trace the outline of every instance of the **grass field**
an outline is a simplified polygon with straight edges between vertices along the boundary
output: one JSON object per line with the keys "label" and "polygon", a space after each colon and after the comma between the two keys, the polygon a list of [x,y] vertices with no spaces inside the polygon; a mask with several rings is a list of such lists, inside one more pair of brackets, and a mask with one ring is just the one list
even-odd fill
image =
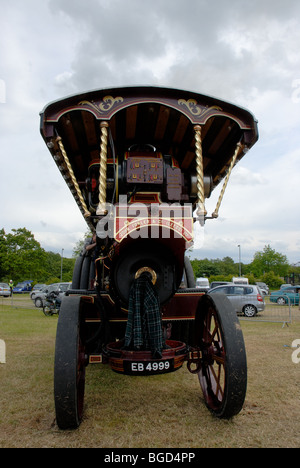
{"label": "grass field", "polygon": [[0,299],[0,338],[6,342],[6,364],[0,364],[0,448],[47,447],[162,448],[241,447],[298,447],[300,430],[300,365],[292,362],[292,342],[300,337],[300,322],[296,321],[284,328],[278,323],[241,322],[246,344],[248,364],[248,388],[245,405],[241,413],[230,421],[219,420],[213,417],[205,407],[197,377],[189,373],[185,366],[177,372],[160,376],[138,377],[124,376],[114,373],[108,366],[98,365],[87,369],[85,412],[83,422],[77,431],[60,431],[55,424],[53,392],[53,372],[54,352],[57,317],[45,317],[40,309],[28,308],[31,300],[23,297],[14,299],[14,305],[22,308],[11,307],[10,299]]}

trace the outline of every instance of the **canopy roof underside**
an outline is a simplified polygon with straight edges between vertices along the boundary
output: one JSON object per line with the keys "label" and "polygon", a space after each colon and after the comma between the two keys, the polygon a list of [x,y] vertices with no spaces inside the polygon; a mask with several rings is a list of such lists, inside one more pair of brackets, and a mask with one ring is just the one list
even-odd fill
{"label": "canopy roof underside", "polygon": [[[99,90],[73,96],[51,103],[41,112],[41,133],[53,156],[57,152],[56,138],[61,137],[70,162],[78,182],[84,181],[87,176],[90,163],[94,160],[99,160],[101,131],[100,124],[104,121],[108,123],[116,155],[121,158],[131,145],[136,143],[153,145],[163,154],[173,156],[178,162],[182,171],[193,171],[195,167],[195,126],[201,126],[201,132],[204,175],[212,176],[213,188],[224,178],[238,142],[243,144],[244,149],[239,155],[238,160],[242,158],[246,150],[250,149],[258,138],[257,123],[252,114],[240,107],[208,96],[175,89],[152,87],[128,87]],[[111,144],[108,148],[108,158],[111,157]]]}

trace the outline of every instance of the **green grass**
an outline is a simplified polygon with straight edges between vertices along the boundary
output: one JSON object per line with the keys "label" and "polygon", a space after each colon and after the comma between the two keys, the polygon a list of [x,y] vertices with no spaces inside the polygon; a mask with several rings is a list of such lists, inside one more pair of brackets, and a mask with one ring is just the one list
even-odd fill
{"label": "green grass", "polygon": [[294,364],[291,359],[292,351],[290,347],[294,339],[300,338],[300,323],[293,323],[288,327],[282,328],[281,324],[249,322],[241,322],[246,344],[248,364],[248,389],[245,405],[240,414],[230,421],[221,421],[213,417],[205,407],[197,377],[189,373],[186,366],[174,373],[160,376],[134,377],[116,374],[106,365],[88,366],[87,373],[84,420],[77,431],[60,431],[55,424],[53,385],[54,352],[57,317],[45,317],[40,309],[10,308],[10,302],[0,301],[0,339],[5,340],[7,348],[7,363],[0,365],[0,447],[83,447],[130,448],[134,447],[157,448],[240,447],[298,447],[300,427],[299,409],[299,378],[300,364]]}

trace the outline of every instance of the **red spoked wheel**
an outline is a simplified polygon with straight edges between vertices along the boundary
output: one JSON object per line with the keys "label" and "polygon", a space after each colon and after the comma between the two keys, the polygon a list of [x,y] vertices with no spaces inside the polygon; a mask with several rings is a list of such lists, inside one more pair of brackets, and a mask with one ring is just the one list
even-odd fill
{"label": "red spoked wheel", "polygon": [[245,347],[242,331],[237,317],[227,297],[222,295],[213,295],[215,296],[204,295],[199,301],[198,309],[196,314],[197,344],[201,350],[201,358],[198,375],[199,380],[207,407],[219,418],[230,418],[240,412],[243,406],[246,394],[247,380],[247,367]]}

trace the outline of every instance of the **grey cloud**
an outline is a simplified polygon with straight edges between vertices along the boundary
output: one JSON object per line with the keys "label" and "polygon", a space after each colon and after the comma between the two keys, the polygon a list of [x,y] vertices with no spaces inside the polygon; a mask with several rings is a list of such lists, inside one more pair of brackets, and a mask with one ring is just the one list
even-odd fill
{"label": "grey cloud", "polygon": [[[183,0],[153,0],[150,4],[135,0],[112,0],[108,1],[90,0],[87,4],[77,0],[51,0],[49,4],[55,15],[63,14],[67,25],[70,21],[73,28],[77,28],[79,40],[75,46],[71,66],[71,73],[63,88],[70,91],[125,84],[156,83],[158,72],[155,68],[158,58],[168,63],[168,49],[172,47],[173,57],[161,80],[163,84],[197,90],[224,97],[234,98],[244,90],[249,94],[254,86],[271,89],[282,85],[288,91],[292,76],[288,76],[287,69],[299,69],[299,61],[293,66],[286,67],[289,58],[285,51],[295,48],[296,24],[291,32],[291,26],[283,24],[282,17],[290,23],[295,17],[296,12],[300,13],[300,4],[296,1],[289,1],[283,6],[281,1],[263,1],[225,0],[219,1],[189,0],[188,4]],[[277,25],[280,29],[274,37]],[[238,48],[240,53],[236,54]]]}
{"label": "grey cloud", "polygon": [[[300,104],[291,98],[297,90],[291,86],[300,79],[300,57],[299,53],[300,33],[300,0],[153,0],[149,3],[142,0],[49,0],[15,0],[11,2],[0,0],[1,7],[0,28],[1,41],[0,56],[0,79],[6,83],[6,102],[0,104],[2,174],[11,173],[11,160],[14,168],[14,191],[8,178],[2,177],[0,186],[2,199],[8,192],[16,207],[21,201],[31,209],[18,214],[26,217],[26,227],[39,232],[41,228],[40,220],[48,220],[44,235],[55,226],[54,232],[85,231],[84,221],[41,140],[39,133],[39,113],[47,102],[74,93],[96,88],[140,84],[154,84],[189,89],[219,97],[249,108],[259,119],[260,140],[241,164],[245,169],[239,173],[226,194],[220,215],[224,217],[207,225],[214,239],[225,237],[230,239],[224,251],[224,257],[238,237],[246,238],[250,235],[253,241],[248,251],[262,247],[260,239],[274,240],[279,228],[274,219],[272,205],[284,207],[285,219],[294,223],[293,230],[297,231],[299,223],[294,214],[296,206],[288,204],[283,195],[293,190],[293,199],[298,200],[299,186],[297,180],[298,156],[293,163],[289,150],[299,147]],[[17,227],[14,213],[3,210],[2,221],[4,228]],[[253,232],[240,222],[239,213],[243,213],[242,198],[247,206],[247,219],[253,226]],[[263,214],[265,236],[260,237],[257,225],[257,206]],[[294,246],[295,242],[286,230],[286,245]],[[260,174],[267,178],[268,186],[264,192]],[[57,234],[57,246],[67,248],[61,237]],[[286,164],[288,175],[280,177]],[[283,166],[273,164],[280,159]],[[36,193],[28,188],[36,185]],[[234,225],[234,215],[239,219]],[[220,256],[217,251],[211,256]]]}

